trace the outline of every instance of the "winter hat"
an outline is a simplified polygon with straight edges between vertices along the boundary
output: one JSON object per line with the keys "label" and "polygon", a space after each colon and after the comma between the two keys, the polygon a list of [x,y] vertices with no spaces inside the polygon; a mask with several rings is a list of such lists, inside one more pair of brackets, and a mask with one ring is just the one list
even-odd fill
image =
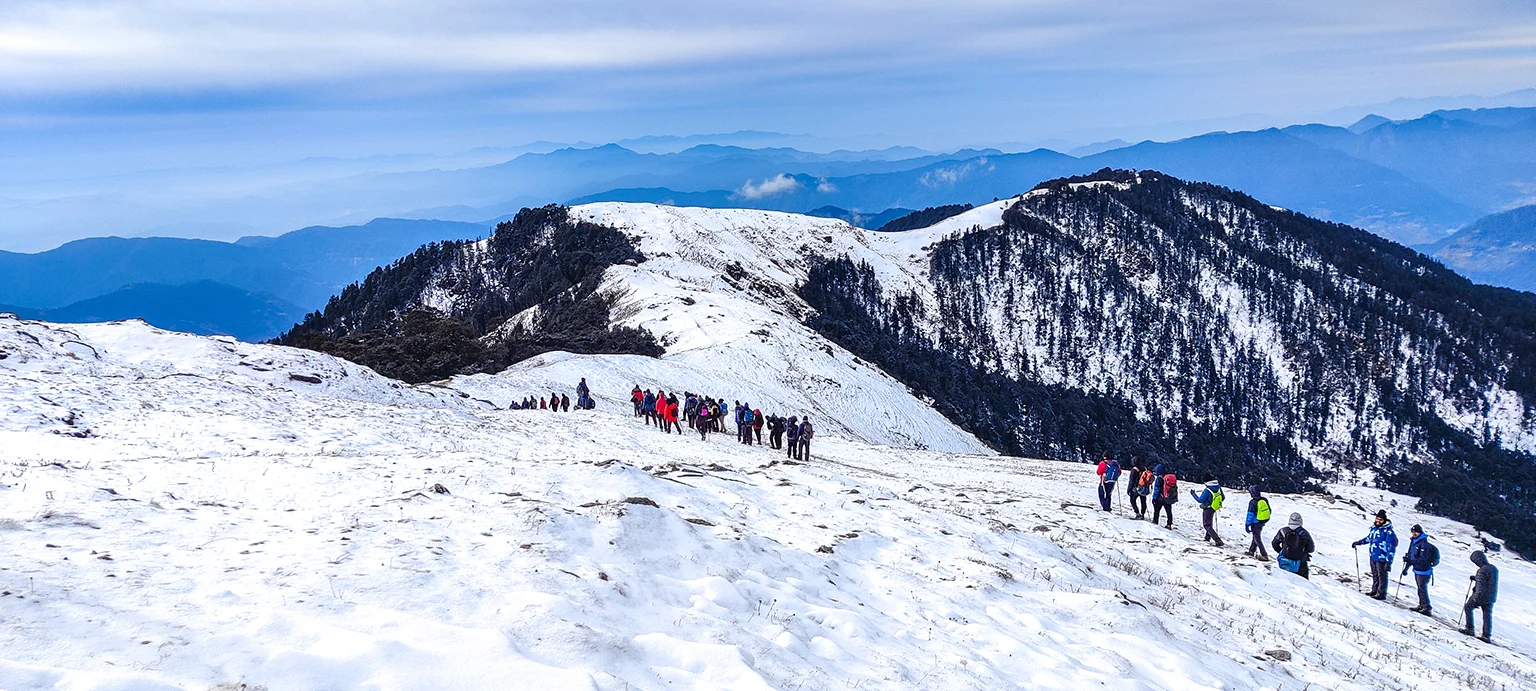
{"label": "winter hat", "polygon": [[1423,532],[1422,527],[1418,524],[1414,524],[1410,530],[1411,533],[1415,533],[1422,534]]}
{"label": "winter hat", "polygon": [[1375,517],[1381,520],[1385,521],[1389,520],[1386,513],[1385,510],[1379,510]]}
{"label": "winter hat", "polygon": [[1253,485],[1248,488],[1248,490],[1251,496],[1256,498],[1260,496],[1260,487],[1257,485]]}
{"label": "winter hat", "polygon": [[1293,512],[1290,516],[1288,522],[1288,526],[1294,529],[1301,528],[1303,524],[1302,516],[1298,513]]}
{"label": "winter hat", "polygon": [[1202,482],[1207,483],[1211,482],[1215,480],[1214,476],[1208,473],[1202,474]]}

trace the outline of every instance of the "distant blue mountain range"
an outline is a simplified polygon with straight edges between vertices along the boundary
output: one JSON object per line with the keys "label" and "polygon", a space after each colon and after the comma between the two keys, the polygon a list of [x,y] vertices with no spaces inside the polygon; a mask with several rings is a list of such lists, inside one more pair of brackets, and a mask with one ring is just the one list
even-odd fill
{"label": "distant blue mountain range", "polygon": [[[489,230],[487,225],[458,222],[380,219],[361,226],[305,228],[276,237],[246,237],[234,243],[170,238],[94,238],[72,242],[52,250],[34,254],[0,252],[0,305],[10,305],[9,310],[64,321],[141,317],[161,328],[196,326],[185,330],[258,338],[275,336],[350,283],[430,242],[483,237]],[[220,317],[216,305],[226,305],[227,315]]]}
{"label": "distant blue mountain range", "polygon": [[1476,282],[1536,292],[1536,205],[1529,205],[1482,218],[1448,238],[1425,249],[1431,256]]}
{"label": "distant blue mountain range", "polygon": [[[1018,154],[994,153],[937,161],[899,171],[861,173],[847,176],[822,176],[786,167],[780,174],[745,180],[740,188],[688,191],[670,187],[627,187],[574,197],[570,202],[637,201],[718,207],[736,206],[792,211],[831,206],[867,213],[894,207],[919,208],[960,202],[979,203],[1016,194],[1048,179],[1091,172],[1105,167],[1158,170],[1187,179],[1207,181],[1237,189],[1270,203],[1318,217],[1361,227],[1408,245],[1428,245],[1514,198],[1518,179],[1506,181],[1510,193],[1498,198],[1482,191],[1487,185],[1465,185],[1456,174],[1410,166],[1414,152],[1395,150],[1394,145],[1446,159],[1456,144],[1438,142],[1429,136],[1406,142],[1392,138],[1391,131],[1424,126],[1423,123],[1386,123],[1358,135],[1345,128],[1318,126],[1234,133],[1215,133],[1168,143],[1145,142],[1078,158],[1044,149]],[[1489,140],[1526,137],[1536,141],[1536,134],[1465,123],[1450,129],[1481,128]],[[1501,169],[1521,176],[1518,159]],[[762,182],[771,179],[783,181],[764,190]],[[1462,168],[1476,168],[1472,161],[1462,161]],[[1481,170],[1479,177],[1498,175]]]}
{"label": "distant blue mountain range", "polygon": [[0,305],[0,312],[13,312],[24,318],[66,323],[100,322],[137,318],[164,329],[203,334],[224,334],[251,341],[268,339],[289,328],[305,316],[306,311],[289,302],[268,294],[253,292],[214,281],[198,281],[184,285],[140,284],[126,286],[107,294],[53,309],[37,309]]}

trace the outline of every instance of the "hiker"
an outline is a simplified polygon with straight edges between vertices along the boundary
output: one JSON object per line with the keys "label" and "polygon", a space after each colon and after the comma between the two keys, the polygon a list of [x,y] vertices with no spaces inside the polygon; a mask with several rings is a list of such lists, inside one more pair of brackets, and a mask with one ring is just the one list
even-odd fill
{"label": "hiker", "polygon": [[1478,568],[1475,574],[1471,576],[1474,586],[1472,592],[1464,606],[1465,625],[1460,632],[1469,636],[1474,634],[1473,621],[1473,614],[1476,609],[1481,609],[1483,617],[1482,635],[1478,638],[1486,643],[1491,643],[1491,610],[1496,599],[1498,584],[1498,569],[1489,563],[1484,552],[1479,550],[1472,553],[1470,559]]}
{"label": "hiker", "polygon": [[1309,579],[1309,561],[1315,547],[1313,540],[1309,532],[1304,529],[1301,514],[1293,512],[1290,516],[1286,527],[1280,529],[1274,537],[1271,545],[1276,552],[1278,565],[1283,569],[1296,574],[1305,579]]}
{"label": "hiker", "polygon": [[743,403],[739,409],[738,413],[740,424],[740,434],[742,443],[748,445],[753,444],[753,432],[754,410],[749,403]]}
{"label": "hiker", "polygon": [[539,409],[543,410],[547,408],[546,401],[541,397],[537,400],[539,400]]}
{"label": "hiker", "polygon": [[757,445],[762,445],[762,429],[765,425],[766,421],[760,409],[753,409],[752,412],[753,417],[751,422],[752,430]]}
{"label": "hiker", "polygon": [[776,450],[781,449],[782,445],[785,428],[785,420],[781,416],[775,415],[771,415],[768,420],[770,435],[770,448]]}
{"label": "hiker", "polygon": [[1360,545],[1369,544],[1372,586],[1368,596],[1378,600],[1385,600],[1387,595],[1388,572],[1398,545],[1398,539],[1385,511],[1379,510],[1366,537],[1351,544],[1357,549]]}
{"label": "hiker", "polygon": [[711,415],[709,406],[700,406],[697,416],[697,423],[695,428],[699,433],[702,441],[706,441],[711,425]]}
{"label": "hiker", "polygon": [[570,406],[570,400],[567,394],[561,394],[560,399],[561,406],[562,412],[569,412]]}
{"label": "hiker", "polygon": [[552,392],[549,398],[549,409],[554,412],[559,412],[560,408],[560,404],[559,397],[556,393]]}
{"label": "hiker", "polygon": [[1416,524],[1410,528],[1410,543],[1404,557],[1404,566],[1401,575],[1406,575],[1411,567],[1414,575],[1419,605],[1411,610],[1427,616],[1431,615],[1432,607],[1428,591],[1428,586],[1433,574],[1433,568],[1438,565],[1440,557],[1438,548],[1428,540],[1420,525]]}
{"label": "hiker", "polygon": [[1152,493],[1153,475],[1151,469],[1143,466],[1140,457],[1133,457],[1133,471],[1127,483],[1129,502],[1131,507],[1135,512],[1135,518],[1139,520],[1146,520],[1148,496]]}
{"label": "hiker", "polygon": [[1136,510],[1137,487],[1140,479],[1140,476],[1144,469],[1140,467],[1140,460],[1139,456],[1132,456],[1130,464],[1130,468],[1126,471],[1127,483],[1127,505],[1134,513]]}
{"label": "hiker", "polygon": [[810,445],[811,441],[814,436],[814,430],[807,414],[802,420],[800,424],[798,436],[798,450],[796,458],[802,461],[810,461]]}
{"label": "hiker", "polygon": [[590,390],[584,377],[582,377],[579,382],[576,388],[578,395],[578,400],[584,399],[590,394]]}
{"label": "hiker", "polygon": [[641,412],[645,420],[648,425],[654,423],[654,412],[656,397],[648,388],[644,392],[641,404]]}
{"label": "hiker", "polygon": [[644,395],[638,384],[632,390],[631,395],[634,412],[634,417],[641,417]]}
{"label": "hiker", "polygon": [[792,416],[788,419],[787,428],[787,458],[794,458],[798,447],[799,435],[798,416]]}
{"label": "hiker", "polygon": [[1247,552],[1248,556],[1254,556],[1261,561],[1267,561],[1268,557],[1262,537],[1262,532],[1271,516],[1271,511],[1269,500],[1261,495],[1261,491],[1258,485],[1249,486],[1250,500],[1245,520],[1245,531],[1251,534],[1251,541]]}
{"label": "hiker", "polygon": [[1099,497],[1102,509],[1107,512],[1111,511],[1111,507],[1113,491],[1121,469],[1118,461],[1114,460],[1110,453],[1106,451],[1096,470],[1099,480]]}
{"label": "hiker", "polygon": [[694,430],[697,421],[699,402],[698,398],[692,393],[686,393],[683,411],[685,417],[689,428]]}
{"label": "hiker", "polygon": [[1205,533],[1204,540],[1213,543],[1218,547],[1224,547],[1223,543],[1216,531],[1214,522],[1216,512],[1222,507],[1224,500],[1224,494],[1219,483],[1210,473],[1203,475],[1204,490],[1197,494],[1191,489],[1191,494],[1202,508],[1202,521]]}
{"label": "hiker", "polygon": [[1173,514],[1172,510],[1173,506],[1178,500],[1176,475],[1171,472],[1165,472],[1166,468],[1163,464],[1158,464],[1153,470],[1153,515],[1152,520],[1153,524],[1157,524],[1162,513],[1166,510],[1167,516],[1166,528],[1172,529]]}

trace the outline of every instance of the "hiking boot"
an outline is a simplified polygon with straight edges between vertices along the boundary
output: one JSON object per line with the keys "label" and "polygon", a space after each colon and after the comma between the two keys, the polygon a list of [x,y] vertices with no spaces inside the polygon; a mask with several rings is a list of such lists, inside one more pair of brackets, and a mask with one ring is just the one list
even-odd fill
{"label": "hiking boot", "polygon": [[1426,609],[1419,610],[1419,613],[1425,616],[1432,616],[1432,609],[1428,608],[1424,608]]}
{"label": "hiking boot", "polygon": [[1467,627],[1459,630],[1462,634],[1470,637],[1474,635],[1473,628]]}
{"label": "hiking boot", "polygon": [[1477,640],[1483,641],[1481,642],[1492,644],[1491,637],[1487,636],[1479,636]]}

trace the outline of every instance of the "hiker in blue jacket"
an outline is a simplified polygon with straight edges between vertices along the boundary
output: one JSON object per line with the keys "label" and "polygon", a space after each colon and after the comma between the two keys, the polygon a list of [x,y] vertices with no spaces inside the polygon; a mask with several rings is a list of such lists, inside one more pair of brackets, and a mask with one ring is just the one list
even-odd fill
{"label": "hiker in blue jacket", "polygon": [[1353,543],[1352,547],[1369,544],[1372,586],[1368,596],[1378,600],[1385,600],[1387,595],[1388,573],[1398,545],[1398,539],[1385,511],[1380,509],[1376,515],[1373,526],[1366,537]]}
{"label": "hiker in blue jacket", "polygon": [[798,416],[791,416],[788,420],[786,429],[787,443],[787,458],[794,459],[799,447],[800,428]]}
{"label": "hiker in blue jacket", "polygon": [[1099,481],[1098,494],[1102,510],[1108,512],[1112,511],[1112,502],[1115,486],[1121,471],[1118,461],[1113,458],[1111,453],[1105,452],[1101,461],[1096,468],[1096,473]]}
{"label": "hiker in blue jacket", "polygon": [[1414,524],[1410,530],[1411,540],[1404,558],[1403,576],[1411,568],[1414,574],[1419,604],[1411,610],[1428,616],[1432,609],[1428,592],[1428,585],[1432,577],[1433,569],[1439,563],[1439,549],[1429,542],[1420,525]]}
{"label": "hiker in blue jacket", "polygon": [[1224,543],[1217,533],[1214,524],[1215,512],[1222,507],[1224,500],[1224,494],[1218,481],[1211,474],[1205,474],[1203,479],[1205,485],[1202,491],[1197,493],[1191,489],[1191,494],[1202,508],[1202,520],[1205,533],[1204,540],[1213,543],[1218,547],[1223,547]]}

